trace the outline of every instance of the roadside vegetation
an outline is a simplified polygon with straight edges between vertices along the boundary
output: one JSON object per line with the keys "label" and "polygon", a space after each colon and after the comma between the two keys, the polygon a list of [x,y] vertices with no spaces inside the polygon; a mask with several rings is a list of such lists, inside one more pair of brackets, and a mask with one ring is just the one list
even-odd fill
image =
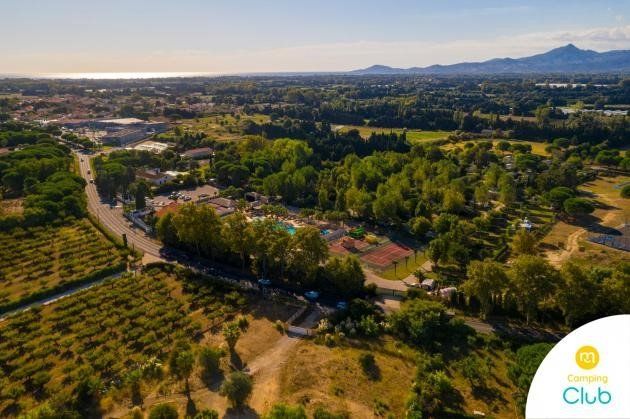
{"label": "roadside vegetation", "polygon": [[26,229],[15,228],[9,232],[0,233],[0,312],[51,294],[77,284],[125,270],[127,253],[119,249],[99,232],[85,219],[68,225],[56,227],[33,227]]}

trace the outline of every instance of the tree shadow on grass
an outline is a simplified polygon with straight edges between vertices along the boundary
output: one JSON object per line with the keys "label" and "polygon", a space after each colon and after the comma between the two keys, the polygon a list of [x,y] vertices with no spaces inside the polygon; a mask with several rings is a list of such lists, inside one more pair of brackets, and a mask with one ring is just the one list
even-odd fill
{"label": "tree shadow on grass", "polygon": [[231,350],[230,353],[230,358],[229,360],[230,366],[233,370],[238,371],[242,371],[245,366],[241,358],[235,350]]}
{"label": "tree shadow on grass", "polygon": [[258,413],[249,406],[244,406],[240,407],[232,407],[226,410],[225,415],[222,417],[225,419],[256,419],[260,417]]}
{"label": "tree shadow on grass", "polygon": [[195,403],[193,399],[190,396],[190,394],[187,394],[186,413],[186,417],[194,417],[197,412],[197,408]]}

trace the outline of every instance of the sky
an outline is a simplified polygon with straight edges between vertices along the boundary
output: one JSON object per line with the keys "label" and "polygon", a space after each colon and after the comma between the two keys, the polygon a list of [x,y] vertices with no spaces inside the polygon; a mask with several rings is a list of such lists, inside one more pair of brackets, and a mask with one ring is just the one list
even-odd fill
{"label": "sky", "polygon": [[630,49],[630,0],[548,0],[544,1],[482,0],[378,0],[257,0],[0,0],[0,74],[32,74],[110,72],[173,72],[234,73],[296,71],[344,71],[380,64],[403,67],[485,60],[490,58],[527,56],[571,43],[581,48],[603,51],[614,49]]}

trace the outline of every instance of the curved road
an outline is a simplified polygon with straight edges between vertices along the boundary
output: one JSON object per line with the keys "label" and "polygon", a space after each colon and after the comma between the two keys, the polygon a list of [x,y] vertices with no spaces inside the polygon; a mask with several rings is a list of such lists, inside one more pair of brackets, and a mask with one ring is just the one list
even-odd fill
{"label": "curved road", "polygon": [[147,254],[160,258],[160,251],[162,244],[148,236],[140,229],[132,226],[131,222],[123,216],[123,212],[121,208],[112,208],[107,202],[103,202],[96,189],[96,185],[90,182],[94,175],[93,173],[87,173],[91,170],[90,165],[90,161],[93,156],[78,151],[77,155],[79,159],[80,174],[87,181],[86,191],[88,206],[88,211],[98,219],[101,224],[112,232],[121,237],[123,233],[126,234],[129,246],[140,250]]}

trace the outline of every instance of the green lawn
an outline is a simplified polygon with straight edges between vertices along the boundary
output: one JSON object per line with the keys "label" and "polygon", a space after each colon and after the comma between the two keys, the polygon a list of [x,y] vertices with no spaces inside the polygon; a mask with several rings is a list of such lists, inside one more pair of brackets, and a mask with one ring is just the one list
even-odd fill
{"label": "green lawn", "polygon": [[[431,141],[442,139],[446,139],[452,132],[448,131],[433,131],[415,130],[406,130],[407,139],[412,143]],[[388,128],[365,126],[344,125],[340,129],[341,132],[348,132],[349,130],[356,129],[363,138],[368,138],[373,132],[380,133],[387,133],[394,132],[398,134],[402,133],[405,130],[401,128]]]}
{"label": "green lawn", "polygon": [[417,270],[418,270],[423,263],[426,262],[427,258],[424,253],[419,251],[417,255],[417,259],[414,260],[414,255],[410,256],[407,264],[404,259],[399,261],[399,262],[395,270],[393,266],[378,274],[383,278],[390,280],[401,280],[413,274]]}

